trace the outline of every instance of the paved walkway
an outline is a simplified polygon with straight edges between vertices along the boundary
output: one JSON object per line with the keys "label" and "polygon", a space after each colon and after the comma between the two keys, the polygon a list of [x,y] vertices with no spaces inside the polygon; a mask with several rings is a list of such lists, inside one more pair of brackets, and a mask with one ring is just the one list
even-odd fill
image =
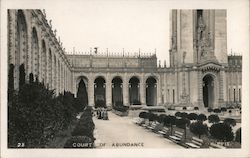
{"label": "paved walkway", "polygon": [[97,148],[116,148],[114,149],[123,148],[134,148],[132,149],[139,148],[182,148],[182,147],[165,138],[162,136],[145,129],[144,128],[134,124],[131,118],[127,117],[120,117],[116,115],[111,112],[109,112],[109,120],[100,120],[95,117],[93,118],[95,125],[95,130],[94,134],[96,138],[95,145],[96,143]]}

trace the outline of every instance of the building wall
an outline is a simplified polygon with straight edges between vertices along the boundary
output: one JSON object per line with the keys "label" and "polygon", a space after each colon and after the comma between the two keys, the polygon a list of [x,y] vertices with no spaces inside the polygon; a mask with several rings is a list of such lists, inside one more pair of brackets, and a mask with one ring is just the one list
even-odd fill
{"label": "building wall", "polygon": [[[55,89],[57,94],[64,91],[72,91],[71,76],[71,67],[65,55],[65,53],[54,32],[46,19],[44,14],[39,10],[8,10],[8,49],[8,65],[12,63],[15,67],[14,75],[15,79],[14,87],[17,89],[19,88],[19,66],[23,63],[25,66],[26,80],[28,83],[29,77],[30,72],[37,78],[51,89]],[[20,31],[25,33],[18,37]],[[34,40],[35,34],[36,31],[37,40]],[[22,28],[17,27],[21,25],[26,26]],[[66,72],[69,77],[65,77]],[[21,47],[18,45],[22,45]]]}

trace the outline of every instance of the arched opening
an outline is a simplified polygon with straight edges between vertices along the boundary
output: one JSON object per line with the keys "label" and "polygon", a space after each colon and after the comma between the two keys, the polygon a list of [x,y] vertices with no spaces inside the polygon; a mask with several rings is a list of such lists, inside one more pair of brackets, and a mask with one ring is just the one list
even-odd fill
{"label": "arched opening", "polygon": [[15,54],[15,66],[16,64],[14,76],[16,79],[14,84],[15,88],[14,86],[15,89],[18,88],[19,82],[19,75],[20,77],[19,70],[21,65],[24,64],[24,69],[27,75],[28,72],[29,74],[28,67],[28,46],[27,39],[28,41],[27,30],[27,26],[25,16],[22,10],[18,10],[17,17],[17,37],[16,35],[17,40],[17,44]]}
{"label": "arched opening", "polygon": [[123,83],[121,78],[119,77],[115,77],[114,79],[113,77],[112,84],[112,105],[115,106],[123,105],[123,100],[122,85]]}
{"label": "arched opening", "polygon": [[84,107],[88,105],[88,96],[87,89],[88,81],[86,77],[80,77],[79,80],[77,92],[77,100],[78,100],[80,105]]}
{"label": "arched opening", "polygon": [[54,60],[53,64],[54,62],[53,67],[53,74],[52,72],[53,76],[53,89],[57,88],[56,84],[57,78],[57,72],[56,65],[57,67],[56,61],[56,57],[54,54]]}
{"label": "arched opening", "polygon": [[141,104],[140,100],[139,85],[139,79],[136,77],[132,77],[129,81],[129,97],[130,105],[139,105]]}
{"label": "arched opening", "polygon": [[49,57],[48,66],[48,80],[50,81],[48,81],[51,88],[52,88],[53,81],[52,72],[52,56],[51,49],[49,49],[49,55],[48,59]]}
{"label": "arched opening", "polygon": [[46,58],[46,45],[44,40],[42,40],[42,46],[41,61],[41,73],[40,73],[42,78],[42,82],[43,80],[46,84],[46,65],[47,67]]}
{"label": "arched opening", "polygon": [[149,77],[146,81],[146,103],[148,106],[152,106],[157,104],[157,82],[155,78],[153,77]]}
{"label": "arched opening", "polygon": [[203,102],[205,107],[213,107],[214,101],[214,78],[210,75],[206,75],[205,77],[204,75],[203,82]]}
{"label": "arched opening", "polygon": [[95,79],[94,84],[94,95],[95,107],[106,107],[106,90],[105,79],[103,77],[99,77]]}
{"label": "arched opening", "polygon": [[31,58],[32,60],[31,61],[32,71],[36,79],[37,78],[38,80],[39,72],[39,50],[38,39],[37,32],[35,28],[33,28],[32,33],[32,45],[31,50],[32,48]]}

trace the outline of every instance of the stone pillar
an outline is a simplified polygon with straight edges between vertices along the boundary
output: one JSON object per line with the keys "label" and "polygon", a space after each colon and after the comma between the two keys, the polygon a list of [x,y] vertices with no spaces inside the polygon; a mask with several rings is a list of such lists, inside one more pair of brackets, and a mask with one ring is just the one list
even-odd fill
{"label": "stone pillar", "polygon": [[157,103],[156,104],[158,105],[162,103],[161,96],[162,98],[162,89],[161,80],[161,76],[158,76],[158,80],[156,84],[157,88],[156,86],[157,90]]}
{"label": "stone pillar", "polygon": [[106,90],[105,88],[106,92],[106,105],[108,106],[112,106],[112,84],[110,79],[108,75],[106,82]]}
{"label": "stone pillar", "polygon": [[89,106],[94,106],[94,83],[92,74],[88,76],[90,76],[88,79],[88,96]]}
{"label": "stone pillar", "polygon": [[142,76],[140,83],[140,100],[142,105],[145,105],[146,103],[146,86],[144,80],[144,79]]}
{"label": "stone pillar", "polygon": [[204,107],[203,102],[203,81],[201,71],[197,71],[198,79],[198,103],[199,105],[197,106]]}
{"label": "stone pillar", "polygon": [[123,104],[126,106],[130,105],[129,104],[128,97],[129,99],[128,94],[129,88],[127,80],[127,75],[126,73],[123,79],[123,88],[122,86],[123,94]]}
{"label": "stone pillar", "polygon": [[167,103],[167,80],[166,82],[167,78],[167,74],[165,72],[164,74],[164,78],[162,84],[163,82],[164,88],[164,101],[163,102],[164,104]]}
{"label": "stone pillar", "polygon": [[224,82],[223,84],[224,76],[224,71],[220,71],[219,80],[219,98],[218,102],[219,106],[223,106],[222,105],[224,102],[224,94],[223,90],[225,89],[223,89],[224,85],[223,87]]}

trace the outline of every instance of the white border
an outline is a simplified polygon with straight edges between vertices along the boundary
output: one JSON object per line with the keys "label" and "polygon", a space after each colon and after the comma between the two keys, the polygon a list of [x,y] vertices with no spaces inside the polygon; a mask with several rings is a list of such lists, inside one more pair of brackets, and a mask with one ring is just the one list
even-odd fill
{"label": "white border", "polygon": [[[201,149],[197,150],[191,149],[7,149],[7,74],[7,12],[6,8],[28,8],[33,9],[42,8],[50,3],[50,0],[2,0],[1,3],[1,60],[1,86],[0,84],[1,98],[1,157],[250,157],[250,138],[248,137],[250,132],[249,127],[250,114],[249,101],[249,51],[243,53],[243,64],[242,101],[242,136],[242,149]],[[242,5],[248,8],[246,13],[241,13],[241,18],[247,22],[247,26],[238,26],[242,29],[245,29],[247,34],[249,35],[249,0],[238,0],[237,2],[232,0],[225,0],[217,1],[213,0],[209,1],[208,0],[200,1],[197,0],[193,1],[189,0],[183,1],[185,0],[171,1],[169,0],[170,8],[187,9],[195,9],[199,8],[210,9],[227,9],[237,4],[242,3]],[[59,2],[62,3],[70,0],[64,0]],[[113,3],[110,0],[106,3]],[[249,36],[247,39],[249,44]]]}

